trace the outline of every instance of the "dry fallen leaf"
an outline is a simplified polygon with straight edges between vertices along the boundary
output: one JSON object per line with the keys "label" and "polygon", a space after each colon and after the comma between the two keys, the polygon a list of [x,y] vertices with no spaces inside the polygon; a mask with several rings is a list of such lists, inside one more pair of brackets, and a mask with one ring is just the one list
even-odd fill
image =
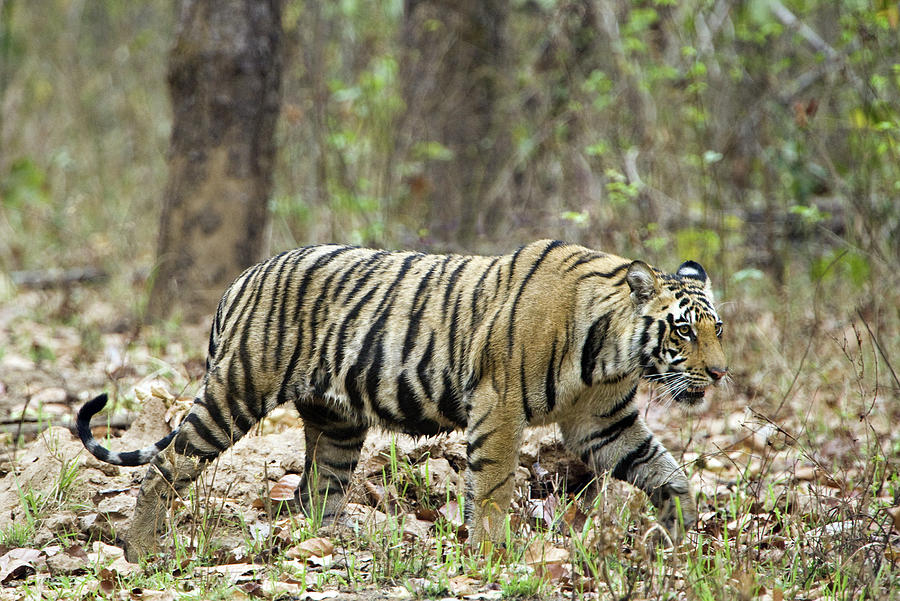
{"label": "dry fallen leaf", "polygon": [[428,457],[424,463],[418,466],[419,473],[423,482],[432,495],[437,497],[446,498],[447,494],[455,494],[455,483],[458,479],[458,475],[451,466],[448,460],[442,457],[436,458]]}
{"label": "dry fallen leaf", "polygon": [[571,579],[572,575],[571,564],[565,563],[551,563],[547,564],[541,564],[534,566],[536,575],[554,584],[562,584],[565,588],[571,586]]}
{"label": "dry fallen leaf", "polygon": [[424,539],[428,537],[431,531],[433,524],[433,522],[426,521],[417,519],[416,515],[411,513],[407,515],[403,524],[404,526],[404,537],[408,540]]}
{"label": "dry fallen leaf", "polygon": [[429,522],[435,522],[441,515],[438,510],[433,509],[425,507],[417,507],[415,511],[415,517],[419,520]]}
{"label": "dry fallen leaf", "polygon": [[101,591],[108,595],[114,591],[116,587],[117,575],[116,571],[106,568],[100,570],[98,576],[99,586]]}
{"label": "dry fallen leaf", "polygon": [[552,494],[542,499],[529,499],[527,502],[528,510],[528,514],[531,518],[548,526],[554,522],[556,511],[559,505],[559,498],[556,494]]}
{"label": "dry fallen leaf", "polygon": [[307,559],[311,557],[324,557],[333,553],[334,549],[334,545],[329,539],[318,537],[308,539],[289,549],[285,554],[292,559]]}
{"label": "dry fallen leaf", "polygon": [[24,548],[17,548],[9,551],[0,558],[0,584],[5,584],[10,581],[20,579],[35,573],[37,569],[36,565],[43,562],[43,554],[38,549]]}
{"label": "dry fallen leaf", "polygon": [[538,539],[530,544],[526,549],[523,555],[523,561],[528,565],[533,567],[542,564],[561,564],[569,561],[569,552],[567,549],[553,546],[550,542]]}
{"label": "dry fallen leaf", "polygon": [[576,532],[581,532],[583,529],[588,517],[578,506],[575,502],[571,502],[566,509],[562,516],[562,522],[567,525],[570,530]]}
{"label": "dry fallen leaf", "polygon": [[296,491],[300,484],[301,476],[292,473],[288,473],[281,477],[277,483],[270,488],[269,495],[270,500],[276,502],[286,502],[294,499]]}
{"label": "dry fallen leaf", "polygon": [[448,584],[448,588],[453,595],[458,597],[464,595],[472,593],[481,585],[481,581],[464,574],[450,578]]}
{"label": "dry fallen leaf", "polygon": [[438,511],[444,518],[454,526],[459,527],[464,524],[464,519],[459,503],[455,500],[451,500],[440,508]]}
{"label": "dry fallen leaf", "polygon": [[136,588],[129,591],[129,598],[135,601],[173,601],[175,598],[174,593],[170,591],[140,588]]}
{"label": "dry fallen leaf", "polygon": [[798,481],[816,481],[816,468],[811,466],[800,466],[795,469],[793,474],[794,478]]}

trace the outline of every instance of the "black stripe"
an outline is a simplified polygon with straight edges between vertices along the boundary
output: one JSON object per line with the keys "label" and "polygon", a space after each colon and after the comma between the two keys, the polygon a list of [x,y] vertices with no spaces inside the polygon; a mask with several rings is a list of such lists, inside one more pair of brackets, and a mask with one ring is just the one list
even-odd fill
{"label": "black stripe", "polygon": [[335,461],[330,458],[318,456],[317,460],[319,465],[328,467],[334,471],[347,472],[353,472],[358,464],[358,459],[347,461]]}
{"label": "black stripe", "polygon": [[432,265],[420,281],[415,294],[412,300],[412,312],[408,321],[407,328],[402,349],[401,358],[402,363],[406,361],[418,337],[419,327],[422,315],[426,307],[431,294],[430,288],[423,297],[423,293],[432,277],[436,267],[436,263]]}
{"label": "black stripe", "polygon": [[383,345],[381,339],[375,344],[375,348],[371,362],[367,369],[365,377],[365,387],[370,403],[376,414],[388,423],[393,424],[397,422],[397,417],[386,407],[382,406],[378,398],[378,388],[381,378],[381,371],[383,363]]}
{"label": "black stripe", "polygon": [[381,284],[377,284],[368,290],[364,296],[355,304],[344,318],[338,331],[338,336],[336,342],[336,347],[334,364],[334,368],[337,372],[341,372],[346,344],[346,339],[348,331],[352,322],[355,321],[364,306],[370,302],[374,296],[379,290]]}
{"label": "black stripe", "polygon": [[414,429],[422,420],[423,415],[421,402],[418,398],[409,379],[407,372],[403,371],[397,378],[397,401],[403,423]]}
{"label": "black stripe", "polygon": [[471,458],[473,454],[478,451],[489,437],[496,433],[497,429],[495,429],[482,433],[472,441],[467,443],[466,449],[467,457]]}
{"label": "black stripe", "polygon": [[[269,259],[272,264],[277,264],[278,267],[277,274],[273,276],[276,281],[273,287],[270,301],[271,305],[266,313],[263,340],[271,340],[271,329],[275,320],[276,313],[279,306],[284,304],[284,299],[286,295],[282,285],[284,273],[288,264],[286,260],[287,250]],[[268,365],[269,358],[268,354],[264,353],[260,360],[264,370]],[[279,339],[281,336],[281,329],[283,326],[283,321],[279,321]],[[271,355],[277,364],[280,354]]]}
{"label": "black stripe", "polygon": [[[204,408],[212,421],[221,432],[225,440],[232,440],[233,436],[232,427],[225,418],[224,414],[216,404],[217,399],[213,398],[207,387],[204,391],[204,398],[195,400],[194,405],[199,405]],[[210,398],[210,401],[205,400]]]}
{"label": "black stripe", "polygon": [[590,447],[582,453],[582,457],[588,456],[614,441],[626,430],[632,426],[638,419],[638,412],[635,410],[625,416],[616,422],[602,430],[592,433],[582,441],[580,446],[584,447],[586,445],[593,443]]}
{"label": "black stripe", "polygon": [[[221,451],[227,448],[236,442],[244,433],[237,432],[237,436],[232,435],[230,439],[223,441],[219,440],[212,432],[200,416],[195,413],[189,413],[185,418],[180,426],[180,430],[179,434],[176,438],[174,447],[177,452],[181,453],[186,443],[191,443],[191,429],[197,437],[210,446]],[[186,428],[187,424],[191,427],[190,429]]]}
{"label": "black stripe", "polygon": [[[459,379],[462,380],[462,372],[465,366],[463,361],[457,361],[457,356],[464,357],[465,353],[464,349],[457,347],[457,333],[459,329],[459,315],[462,298],[462,289],[456,297],[448,326],[448,344],[449,356],[448,361],[451,369],[456,368]],[[460,335],[460,339],[464,341],[469,337]]]}
{"label": "black stripe", "polygon": [[481,316],[477,309],[479,302],[484,296],[484,284],[488,275],[491,270],[499,261],[500,257],[494,257],[489,264],[483,271],[472,291],[472,296],[470,304],[470,328],[474,331],[475,327],[481,320]]}
{"label": "black stripe", "polygon": [[647,453],[653,439],[652,435],[645,438],[643,442],[620,460],[615,467],[612,473],[613,477],[625,481],[627,478],[628,472],[632,467],[635,461]]}
{"label": "black stripe", "polygon": [[664,338],[667,331],[665,326],[665,322],[661,319],[657,321],[658,331],[657,336],[656,347],[651,350],[651,355],[661,362],[663,361],[661,354],[663,347]]}
{"label": "black stripe", "polygon": [[[318,256],[312,264],[305,268],[300,279],[295,300],[294,313],[293,320],[302,331],[302,314],[306,309],[306,298],[307,290],[315,278],[315,273],[339,257],[340,255],[355,249],[355,247],[343,246],[335,249],[323,255]],[[298,336],[298,343],[302,340],[302,336]]]}
{"label": "black stripe", "polygon": [[341,275],[335,287],[333,294],[333,302],[337,302],[346,285],[351,278],[361,266],[370,264],[376,257],[375,255],[364,255],[342,265]]}
{"label": "black stripe", "polygon": [[574,253],[565,260],[568,260],[578,254],[583,256],[565,270],[566,272],[570,272],[582,265],[606,256],[606,254],[597,252],[587,251],[583,251]]}
{"label": "black stripe", "polygon": [[251,359],[247,342],[247,334],[249,327],[245,329],[245,334],[242,339],[238,355],[244,375],[244,399],[248,409],[257,421],[263,418],[266,414],[265,401],[264,396],[257,391],[253,376],[254,367],[251,363]]}
{"label": "black stripe", "polygon": [[[329,441],[332,447],[342,450],[350,451],[359,450],[363,447],[365,441],[365,437],[354,440],[331,440]],[[329,437],[334,433],[329,430]]]}
{"label": "black stripe", "polygon": [[585,384],[590,386],[592,383],[593,373],[596,367],[597,358],[603,346],[610,324],[610,319],[609,315],[603,315],[596,320],[590,327],[583,345],[581,359],[581,378]]}
{"label": "black stripe", "polygon": [[358,379],[360,374],[359,364],[355,363],[348,368],[345,380],[345,388],[347,392],[349,402],[355,411],[361,414],[364,413],[365,408],[359,387]]}
{"label": "black stripe", "polygon": [[527,387],[526,375],[524,358],[526,353],[525,349],[523,347],[520,351],[520,375],[521,399],[526,423],[530,423],[532,418],[532,410],[529,403],[529,397]]}
{"label": "black stripe", "polygon": [[323,430],[329,429],[332,424],[339,424],[347,421],[346,416],[342,413],[337,411],[326,405],[320,404],[301,404],[297,407],[301,417],[305,422],[318,427]]}
{"label": "black stripe", "polygon": [[438,399],[438,407],[440,414],[459,426],[463,426],[467,422],[465,413],[461,411],[460,395],[453,389],[453,382],[446,367],[442,373],[442,380],[443,390],[441,395]]}
{"label": "black stripe", "polygon": [[[583,274],[579,277],[579,281],[589,278],[596,277],[607,279],[609,279],[627,269],[631,263],[624,263],[607,272],[602,272],[594,271]],[[625,281],[623,280],[615,283],[615,285],[619,285]]]}
{"label": "black stripe", "polygon": [[499,463],[499,461],[485,457],[486,458],[480,458],[474,461],[469,461],[468,464],[469,469],[474,472],[483,471],[486,465],[491,465]]}
{"label": "black stripe", "polygon": [[384,299],[391,297],[391,301],[396,296],[397,290],[411,268],[413,263],[423,256],[419,254],[410,254],[405,257],[394,279],[388,287],[385,293]]}
{"label": "black stripe", "polygon": [[425,349],[416,367],[417,376],[423,388],[426,400],[430,401],[434,400],[433,388],[430,376],[428,372],[431,367],[431,361],[435,343],[435,334],[432,330],[429,335],[429,339]]}
{"label": "black stripe", "polygon": [[552,250],[565,244],[558,240],[554,240],[547,245],[538,257],[533,263],[530,269],[521,282],[514,298],[510,311],[510,316],[508,338],[508,351],[512,351],[513,340],[513,336],[518,304],[521,296],[527,284],[537,270]]}
{"label": "black stripe", "polygon": [[170,470],[166,468],[162,460],[157,460],[153,462],[153,467],[158,471],[165,481],[171,484],[175,481]]}
{"label": "black stripe", "polygon": [[277,329],[274,347],[270,346],[273,350],[274,368],[278,368],[282,360],[287,326],[286,320],[287,308],[290,297],[291,286],[285,284],[285,278],[291,278],[294,273],[294,266],[286,257],[278,273],[273,300],[273,307],[268,316],[266,329],[265,341],[270,340],[268,329],[272,320],[277,318]]}
{"label": "black stripe", "polygon": [[[367,368],[365,380],[366,389],[371,405],[381,418],[391,423],[396,422],[397,418],[386,408],[381,406],[378,397],[378,388],[382,375],[383,357],[384,353],[383,344],[385,325],[388,319],[396,299],[396,292],[414,261],[418,260],[423,255],[408,255],[404,260],[396,276],[386,290],[381,303],[382,307],[378,311],[376,319],[365,335],[362,346],[365,352],[374,346],[374,351],[371,362]],[[361,356],[358,363],[364,360]],[[390,298],[386,304],[385,301]]]}
{"label": "black stripe", "polygon": [[554,339],[551,350],[551,356],[549,360],[545,377],[545,394],[547,413],[551,412],[554,408],[556,403],[556,373],[554,367],[556,356],[556,351],[557,341]]}
{"label": "black stripe", "polygon": [[[230,324],[232,313],[240,303],[249,284],[253,277],[262,265],[257,264],[245,270],[243,277],[241,284],[229,303],[228,310],[223,321],[223,325]],[[224,296],[228,296],[231,290],[233,290],[234,284],[232,284],[226,292]]]}
{"label": "black stripe", "polygon": [[471,257],[465,257],[460,262],[452,271],[445,285],[444,294],[444,300],[441,306],[442,312],[442,319],[446,320],[447,316],[447,309],[450,303],[449,300],[453,290],[462,272],[472,259]]}
{"label": "black stripe", "polygon": [[649,335],[650,327],[653,322],[653,317],[648,315],[644,315],[642,319],[642,328],[639,339],[639,343],[641,350],[646,349],[647,344],[649,341]]}
{"label": "black stripe", "polygon": [[[210,451],[201,449],[194,444],[190,439],[187,439],[182,442],[177,439],[174,447],[177,453],[190,457],[198,458],[203,461],[212,461],[221,453],[218,451]],[[180,483],[183,479],[187,484],[193,479],[186,476],[183,478],[178,478]]]}
{"label": "black stripe", "polygon": [[490,499],[492,495],[504,485],[513,477],[514,473],[510,472],[506,477],[488,491],[484,496],[485,499]]}
{"label": "black stripe", "polygon": [[470,430],[473,432],[479,429],[487,419],[490,415],[490,413],[486,413],[471,426]]}
{"label": "black stripe", "polygon": [[143,450],[139,450],[121,453],[114,453],[104,449],[108,454],[109,459],[107,461],[116,465],[129,466],[133,466],[144,465],[155,459],[159,452],[166,448],[174,437],[180,430],[176,429],[165,437],[154,444],[156,454],[149,459],[145,457]]}
{"label": "black stripe", "polygon": [[[341,421],[327,424],[328,436],[333,440],[332,444],[337,447],[342,448],[352,448],[357,445],[362,447],[368,428],[366,425],[357,424],[345,421]],[[347,447],[336,441],[345,440],[352,440],[351,446]],[[337,424],[347,424],[345,427]]]}
{"label": "black stripe", "polygon": [[635,385],[621,400],[614,405],[612,409],[601,415],[596,416],[601,419],[609,419],[615,415],[630,404],[631,404],[634,399],[636,394],[637,386]]}
{"label": "black stripe", "polygon": [[[257,315],[257,311],[268,277],[276,262],[272,259],[260,264],[262,271],[255,279],[251,300],[244,304],[241,309],[240,314],[235,317],[235,326],[241,328],[240,344],[245,345],[249,330],[254,328],[254,319]],[[232,337],[236,337],[233,330]]]}
{"label": "black stripe", "polygon": [[343,302],[348,302],[355,297],[366,284],[368,284],[370,278],[378,271],[385,268],[385,262],[390,266],[390,261],[383,261],[381,260],[391,254],[386,251],[379,251],[372,254],[366,262],[367,268],[356,278],[356,282],[354,286],[348,293]]}
{"label": "black stripe", "polygon": [[[346,489],[350,481],[349,477],[344,476],[344,477],[329,470],[319,470],[317,474],[320,481],[325,480],[329,480],[337,484],[340,489]],[[324,485],[319,487],[317,493],[322,497],[332,488],[326,482]]]}
{"label": "black stripe", "polygon": [[229,365],[227,376],[226,374],[227,384],[225,399],[222,400],[228,403],[233,425],[238,430],[232,432],[237,434],[236,440],[248,432],[257,421],[248,411],[249,407],[245,405],[242,405],[242,401],[246,402],[237,384],[237,371],[233,365]]}
{"label": "black stripe", "polygon": [[509,266],[510,270],[507,276],[507,292],[512,288],[512,282],[515,270],[516,262],[519,256],[523,251],[527,247],[521,246],[514,252],[511,258]]}
{"label": "black stripe", "polygon": [[319,329],[325,323],[331,323],[329,316],[336,304],[336,297],[331,292],[331,285],[341,272],[335,271],[327,275],[318,290],[311,307],[307,312],[307,333],[304,340],[297,340],[307,348],[308,361],[315,363],[317,355],[320,361],[322,356],[327,355],[327,339],[320,342]]}
{"label": "black stripe", "polygon": [[658,445],[654,445],[651,451],[643,457],[637,460],[632,463],[632,469],[636,468],[653,460],[656,456],[660,454],[662,448]]}

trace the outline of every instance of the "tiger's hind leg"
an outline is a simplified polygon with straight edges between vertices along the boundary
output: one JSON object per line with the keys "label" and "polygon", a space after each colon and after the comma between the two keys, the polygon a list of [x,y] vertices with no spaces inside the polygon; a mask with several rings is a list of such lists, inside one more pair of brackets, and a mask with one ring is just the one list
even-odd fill
{"label": "tiger's hind leg", "polygon": [[182,496],[189,486],[200,474],[208,461],[190,456],[178,454],[171,445],[154,460],[143,479],[135,508],[134,516],[125,538],[125,556],[128,561],[135,563],[148,554],[158,551],[158,536],[164,529],[167,510],[174,498]]}
{"label": "tiger's hind leg", "polygon": [[303,419],[306,448],[304,470],[298,490],[294,508],[300,510],[309,517],[326,524],[334,519],[342,508],[343,499],[358,462],[368,429],[368,425],[344,416],[323,403],[298,403],[297,407]]}
{"label": "tiger's hind leg", "polygon": [[230,402],[226,387],[214,380],[210,380],[179,427],[179,431],[172,443],[153,460],[142,482],[136,505],[133,519],[125,538],[125,556],[128,561],[134,562],[158,549],[158,536],[164,527],[167,510],[175,498],[182,496],[207,465],[244,435],[259,419],[258,411],[248,411],[248,404],[240,402]]}

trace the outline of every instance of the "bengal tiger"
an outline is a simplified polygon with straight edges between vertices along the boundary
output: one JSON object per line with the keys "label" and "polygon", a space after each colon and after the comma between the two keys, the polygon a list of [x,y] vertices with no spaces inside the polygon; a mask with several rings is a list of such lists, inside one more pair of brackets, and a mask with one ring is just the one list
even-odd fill
{"label": "bengal tiger", "polygon": [[701,264],[687,260],[671,275],[646,264],[559,241],[537,241],[503,256],[436,255],[321,244],[284,252],[248,269],[228,287],[217,307],[209,340],[206,374],[189,414],[171,434],[141,450],[116,453],[101,446],[91,433],[89,421],[107,403],[105,393],[86,403],[78,413],[77,430],[87,450],[102,461],[127,467],[152,463],[143,480],[130,529],[125,537],[126,557],[133,562],[155,550],[168,503],[198,477],[200,471],[275,407],[291,400],[302,418],[306,441],[305,468],[293,505],[308,513],[317,499],[327,520],[337,515],[369,428],[376,426],[423,436],[465,428],[467,460],[465,510],[471,542],[503,542],[505,509],[510,506],[519,446],[525,426],[558,423],[566,447],[598,474],[607,472],[644,490],[658,510],[658,520],[676,538],[697,519],[697,506],[682,468],[649,430],[636,407],[635,394],[640,378],[660,382],[678,403],[693,410],[703,405],[705,389],[728,373],[721,343],[722,325],[715,308],[710,281]]}

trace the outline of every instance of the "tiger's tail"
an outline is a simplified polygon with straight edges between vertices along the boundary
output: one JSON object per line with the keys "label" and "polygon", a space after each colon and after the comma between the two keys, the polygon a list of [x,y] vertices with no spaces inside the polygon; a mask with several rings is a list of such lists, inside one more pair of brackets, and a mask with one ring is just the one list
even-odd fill
{"label": "tiger's tail", "polygon": [[168,446],[179,430],[180,426],[160,440],[142,449],[128,452],[117,452],[111,451],[100,444],[91,432],[90,423],[91,418],[105,407],[108,399],[107,394],[104,393],[85,403],[78,412],[76,424],[78,434],[86,449],[96,458],[110,464],[124,466],[136,466],[148,464],[163,450]]}

